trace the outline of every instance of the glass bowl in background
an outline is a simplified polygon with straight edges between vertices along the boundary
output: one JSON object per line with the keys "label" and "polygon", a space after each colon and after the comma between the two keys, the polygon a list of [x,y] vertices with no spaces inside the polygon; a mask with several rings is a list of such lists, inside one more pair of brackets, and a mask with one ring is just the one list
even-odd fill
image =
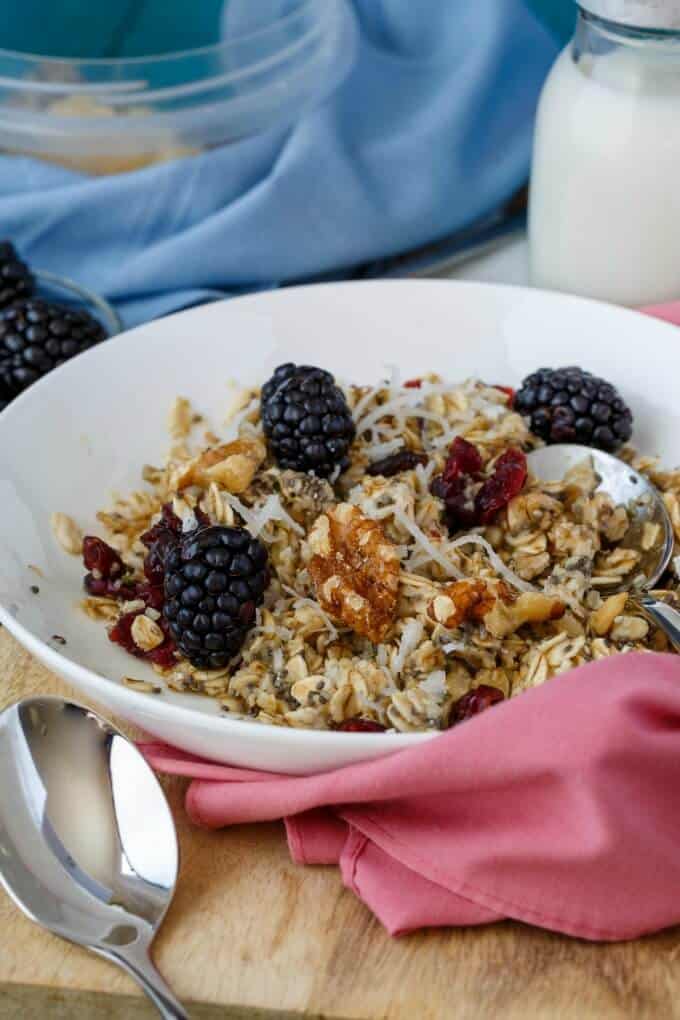
{"label": "glass bowl in background", "polygon": [[73,309],[83,309],[89,312],[100,321],[106,331],[108,338],[124,330],[122,320],[111,304],[102,297],[76,283],[68,278],[43,270],[32,270],[37,285],[36,290],[37,296],[50,301],[54,301]]}
{"label": "glass bowl in background", "polygon": [[222,40],[212,46],[157,56],[116,59],[68,59],[0,50],[0,151],[36,157],[95,174],[122,172],[197,152],[292,123],[333,91],[348,73],[356,56],[357,32],[354,14],[347,0],[257,0],[230,0],[222,20]]}

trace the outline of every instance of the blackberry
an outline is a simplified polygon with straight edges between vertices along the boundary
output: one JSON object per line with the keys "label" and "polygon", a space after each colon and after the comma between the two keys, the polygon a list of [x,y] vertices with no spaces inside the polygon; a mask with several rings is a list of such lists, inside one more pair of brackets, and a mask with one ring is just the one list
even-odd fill
{"label": "blackberry", "polygon": [[282,383],[295,374],[299,376],[312,372],[316,372],[323,373],[330,381],[334,381],[331,374],[320,369],[310,366],[297,366],[293,363],[284,363],[276,368],[272,376],[261,388],[261,402],[264,406],[271,398]]}
{"label": "blackberry", "polygon": [[181,652],[195,666],[208,669],[223,668],[238,651],[255,619],[256,608],[262,601],[268,577],[266,548],[244,528],[212,526],[194,532],[167,552],[165,563],[163,616],[167,620],[171,634]]}
{"label": "blackberry", "polygon": [[549,443],[578,443],[613,452],[630,439],[632,432],[632,413],[615,387],[605,380],[577,367],[567,367],[555,370],[543,368],[528,376],[515,396],[514,407],[518,412],[529,417],[532,432]]}
{"label": "blackberry", "polygon": [[3,308],[15,301],[29,297],[33,294],[35,283],[34,278],[28,267],[19,257],[11,241],[1,241],[0,246],[0,308]]}
{"label": "blackberry", "polygon": [[343,471],[349,464],[348,452],[355,435],[355,428],[352,416],[344,396],[330,373],[315,367],[287,364],[279,367],[262,389],[261,408],[263,426],[270,451],[280,468],[301,471],[313,471],[317,476],[328,477],[337,466]]}
{"label": "blackberry", "polygon": [[60,364],[105,339],[106,334],[101,324],[85,310],[74,310],[36,298],[29,298],[0,310],[0,382],[11,395],[16,395]]}

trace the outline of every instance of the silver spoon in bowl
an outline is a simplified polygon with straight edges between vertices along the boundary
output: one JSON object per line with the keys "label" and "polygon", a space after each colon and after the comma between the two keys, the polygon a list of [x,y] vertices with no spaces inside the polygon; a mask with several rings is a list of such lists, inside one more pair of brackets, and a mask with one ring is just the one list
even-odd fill
{"label": "silver spoon in bowl", "polygon": [[188,1020],[188,1016],[156,970],[149,955],[150,946],[171,901],[177,877],[178,849],[174,823],[165,796],[152,770],[134,745],[109,723],[85,707],[54,697],[25,698],[0,713],[0,881],[14,901],[28,917],[61,937],[85,947],[121,966],[138,982],[165,1020]]}
{"label": "silver spoon in bowl", "polygon": [[[642,554],[638,573],[630,582],[622,578],[597,588],[600,592],[609,595],[628,590],[630,597],[650,620],[663,630],[675,648],[680,651],[680,612],[660,599],[650,594],[668,567],[674,547],[674,538],[672,524],[660,494],[647,478],[616,457],[599,450],[575,444],[556,444],[538,449],[528,455],[528,465],[532,475],[545,482],[561,481],[570,469],[589,459],[599,482],[595,491],[608,494],[616,505],[624,505],[632,522],[623,540],[629,548],[635,548]],[[646,552],[641,547],[641,535],[646,522],[653,522],[661,526],[661,540]]]}

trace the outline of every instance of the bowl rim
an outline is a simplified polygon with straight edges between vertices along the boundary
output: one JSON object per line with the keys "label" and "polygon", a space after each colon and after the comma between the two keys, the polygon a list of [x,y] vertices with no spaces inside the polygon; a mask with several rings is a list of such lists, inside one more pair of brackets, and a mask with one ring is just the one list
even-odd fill
{"label": "bowl rim", "polygon": [[[160,319],[138,325],[110,338],[106,344],[126,343],[139,332],[152,327],[161,328],[166,319],[194,315],[198,310],[217,304],[237,302],[256,304],[263,300],[285,300],[290,293],[367,289],[384,290],[416,286],[420,288],[447,287],[483,294],[493,291],[534,300],[547,298],[553,303],[605,308],[614,316],[630,319],[640,317],[639,311],[590,298],[525,286],[474,281],[459,281],[442,278],[395,279],[395,278],[309,284],[253,293],[180,310]],[[226,713],[215,715],[196,711],[184,705],[156,697],[153,702],[155,714],[175,723],[188,722],[194,730],[223,730],[225,737],[232,727],[251,735],[253,740],[279,744],[298,744],[302,740],[311,745],[327,745],[336,736],[358,748],[382,746],[387,751],[396,751],[443,734],[447,731],[361,733],[297,728],[264,724],[248,719],[233,717]],[[143,705],[149,694],[135,690],[80,664],[35,635],[0,603],[0,623],[32,654],[62,677],[74,677],[76,685],[96,699],[100,690],[116,701]],[[36,398],[44,387],[54,385],[54,379],[69,371],[69,365],[76,360],[97,357],[99,345],[83,352],[39,380],[17,397],[0,415],[0,437],[3,422],[21,402]],[[677,326],[658,318],[645,316],[645,327],[665,334],[677,344]]]}
{"label": "bowl rim", "polygon": [[[9,49],[0,47],[0,58],[8,58],[63,67],[67,66],[81,68],[88,66],[98,68],[109,67],[119,73],[121,68],[134,68],[144,64],[154,65],[167,64],[184,59],[229,52],[230,47],[263,38],[279,30],[308,11],[317,11],[325,16],[328,8],[327,0],[300,0],[299,5],[273,21],[256,29],[231,36],[228,40],[197,47],[157,54],[118,58],[106,57],[82,58],[58,57],[32,52]],[[21,81],[22,86],[30,86],[30,82]]]}

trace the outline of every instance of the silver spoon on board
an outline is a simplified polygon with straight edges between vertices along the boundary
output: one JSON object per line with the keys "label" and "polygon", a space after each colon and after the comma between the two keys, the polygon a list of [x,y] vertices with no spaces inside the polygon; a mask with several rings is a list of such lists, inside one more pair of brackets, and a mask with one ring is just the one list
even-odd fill
{"label": "silver spoon on board", "polygon": [[165,1020],[188,1020],[188,1016],[152,964],[149,948],[171,901],[177,877],[178,849],[174,824],[165,796],[152,770],[134,745],[109,723],[84,707],[53,696],[24,699],[0,713],[0,879],[8,894],[31,920],[121,966],[138,982]]}
{"label": "silver spoon on board", "polygon": [[[607,493],[617,505],[625,506],[631,519],[631,524],[623,540],[627,546],[642,552],[638,574],[630,581],[622,578],[597,588],[600,592],[607,595],[625,591],[651,621],[663,630],[676,649],[680,651],[680,612],[660,599],[650,594],[668,567],[674,547],[674,536],[671,522],[660,494],[647,478],[616,457],[599,450],[575,444],[554,444],[531,452],[527,458],[530,471],[537,478],[545,482],[560,481],[571,468],[589,459],[600,481],[595,491]],[[641,536],[644,525],[647,521],[659,524],[661,528],[661,540],[646,552],[641,550]]]}

